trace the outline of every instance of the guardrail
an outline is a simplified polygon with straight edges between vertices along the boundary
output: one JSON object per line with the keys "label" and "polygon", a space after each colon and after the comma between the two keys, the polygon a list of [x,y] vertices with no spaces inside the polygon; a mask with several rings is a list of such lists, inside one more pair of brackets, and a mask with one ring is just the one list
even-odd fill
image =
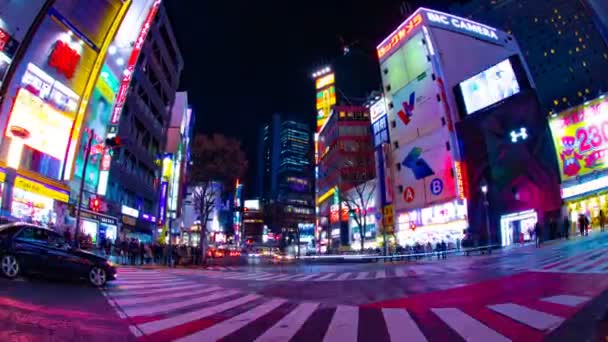
{"label": "guardrail", "polygon": [[332,261],[355,262],[392,261],[416,259],[420,259],[427,257],[439,256],[443,254],[449,255],[447,254],[456,255],[456,254],[469,255],[475,252],[480,252],[482,253],[487,252],[491,254],[493,249],[499,249],[501,246],[497,244],[482,246],[442,251],[437,251],[420,253],[394,254],[385,256],[383,255],[368,255],[366,254],[344,255],[337,254],[333,255],[315,255],[301,256],[295,260],[304,261]]}

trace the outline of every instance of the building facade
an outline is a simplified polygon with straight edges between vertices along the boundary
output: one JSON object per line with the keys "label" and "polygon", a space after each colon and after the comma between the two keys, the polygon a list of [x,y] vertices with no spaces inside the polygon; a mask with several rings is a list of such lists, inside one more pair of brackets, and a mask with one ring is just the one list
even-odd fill
{"label": "building facade", "polygon": [[508,0],[495,1],[487,0],[473,0],[461,5],[456,5],[451,8],[452,13],[470,18],[501,29],[517,38],[537,88],[541,104],[547,114],[551,111],[556,113],[596,97],[603,91],[608,90],[608,79],[600,76],[608,69],[608,42],[606,38],[606,6],[601,1],[587,0],[570,0],[546,1],[524,0],[520,1]]}
{"label": "building facade", "polygon": [[[147,33],[141,45],[140,55],[133,67],[129,90],[122,103],[115,104],[114,111],[121,111],[117,119],[115,135],[121,138],[122,144],[111,159],[105,200],[108,204],[110,213],[121,218],[121,234],[125,237],[134,237],[144,241],[151,241],[158,233],[158,224],[163,224],[161,214],[165,215],[160,200],[168,192],[168,182],[163,180],[164,153],[168,128],[171,124],[171,109],[174,104],[178,85],[183,65],[183,61],[164,7],[156,0],[150,10],[156,9],[154,15],[146,17],[151,20],[143,27]],[[133,213],[138,213],[138,217],[124,214],[123,206]]]}
{"label": "building facade", "polygon": [[279,233],[284,229],[289,230],[296,230],[299,224],[312,223],[314,219],[313,179],[312,154],[312,137],[310,128],[305,124],[293,120],[283,119],[280,115],[275,114],[270,124],[262,128],[258,150],[259,159],[257,181],[258,196],[263,202],[266,223],[272,232]]}
{"label": "building facade", "polygon": [[[456,245],[467,229],[477,240],[499,242],[502,237],[501,221],[510,228],[511,215],[521,221],[529,219],[523,212],[532,211],[534,224],[559,208],[558,181],[555,174],[555,163],[551,153],[540,153],[537,147],[547,145],[548,132],[545,117],[539,109],[533,82],[515,38],[509,34],[492,27],[448,14],[420,7],[377,47],[387,107],[390,147],[386,157],[389,167],[385,170],[392,185],[388,191],[391,195],[396,236],[400,245],[445,241]],[[528,165],[535,173],[527,172],[516,165]]]}

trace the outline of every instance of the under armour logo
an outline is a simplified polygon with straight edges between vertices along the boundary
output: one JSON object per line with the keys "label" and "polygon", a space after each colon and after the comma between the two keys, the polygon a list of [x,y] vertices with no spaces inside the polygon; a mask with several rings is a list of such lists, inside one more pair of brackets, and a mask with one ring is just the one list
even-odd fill
{"label": "under armour logo", "polygon": [[413,111],[415,107],[415,92],[411,92],[409,100],[409,103],[404,101],[402,104],[403,109],[398,112],[397,114],[406,126],[407,125],[409,124],[411,120],[410,118],[413,114]]}
{"label": "under armour logo", "polygon": [[520,140],[525,140],[529,137],[528,136],[527,130],[524,126],[517,131],[515,130],[510,132],[511,140],[513,143],[517,143]]}

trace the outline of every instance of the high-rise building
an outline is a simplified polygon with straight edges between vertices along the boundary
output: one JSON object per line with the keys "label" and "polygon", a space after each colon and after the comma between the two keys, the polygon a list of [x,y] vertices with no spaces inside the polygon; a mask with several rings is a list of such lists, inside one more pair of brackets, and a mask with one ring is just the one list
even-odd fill
{"label": "high-rise building", "polygon": [[[132,70],[129,94],[119,94],[119,99],[124,96],[122,103],[115,104],[114,109],[117,113],[115,135],[123,139],[122,146],[111,159],[106,199],[110,207],[110,212],[121,217],[121,233],[126,237],[135,237],[148,242],[157,235],[157,225],[162,221],[165,209],[159,199],[167,195],[168,183],[163,180],[163,153],[167,138],[166,133],[171,124],[171,109],[174,103],[179,80],[183,67],[183,61],[172,30],[166,11],[159,1],[155,1],[148,14],[148,19],[141,32],[148,33],[137,37],[140,49],[140,56],[123,60],[123,63],[137,63],[137,65],[125,65]],[[124,214],[125,210],[138,216]]]}
{"label": "high-rise building", "polygon": [[263,201],[265,211],[267,215],[267,224],[271,230],[278,232],[284,229],[294,229],[303,223],[312,223],[314,219],[312,150],[312,135],[308,125],[292,120],[282,118],[280,114],[275,114],[270,124],[264,126],[261,131],[258,149],[259,162],[257,180],[257,189],[258,195]]}
{"label": "high-rise building", "polygon": [[470,18],[501,29],[517,38],[537,89],[541,104],[547,114],[550,111],[557,112],[582,103],[597,96],[600,92],[608,90],[608,78],[602,77],[608,69],[608,47],[605,34],[606,18],[601,15],[599,11],[606,11],[606,7],[601,1],[587,0],[569,0],[549,1],[527,0],[472,0],[462,5],[456,5],[451,8],[452,13]]}

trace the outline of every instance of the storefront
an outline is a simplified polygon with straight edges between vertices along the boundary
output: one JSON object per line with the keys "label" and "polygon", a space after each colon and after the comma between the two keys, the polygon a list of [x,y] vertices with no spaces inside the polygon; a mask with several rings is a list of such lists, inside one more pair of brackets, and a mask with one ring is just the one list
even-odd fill
{"label": "storefront", "polygon": [[517,243],[522,243],[531,240],[535,225],[538,220],[538,215],[536,211],[531,209],[525,211],[503,215],[500,217],[501,241],[502,246],[508,246]]}
{"label": "storefront", "polygon": [[562,216],[569,218],[571,225],[570,235],[578,233],[578,222],[580,215],[586,216],[591,223],[591,229],[598,229],[599,223],[600,209],[606,215],[608,211],[607,199],[608,193],[608,160],[605,156],[608,145],[608,98],[605,94],[580,106],[569,109],[550,119],[550,125],[560,170],[560,175],[562,180],[561,193],[564,204],[562,208]]}
{"label": "storefront", "polygon": [[118,220],[114,217],[84,209],[81,209],[81,227],[84,236],[90,236],[93,244],[102,243],[107,240],[115,241],[118,236]]}
{"label": "storefront", "polygon": [[436,243],[444,241],[455,248],[462,240],[464,236],[464,231],[468,228],[466,200],[459,199],[453,201],[407,212],[397,213],[396,231],[397,243],[402,246],[412,246],[416,244],[424,244],[431,243],[434,247]]}
{"label": "storefront", "polygon": [[53,225],[61,224],[64,222],[58,222],[56,213],[60,211],[59,206],[65,206],[69,199],[69,190],[65,188],[56,187],[49,184],[45,184],[20,175],[15,178],[10,205],[10,215],[20,220],[45,225]]}
{"label": "storefront", "polygon": [[153,243],[153,235],[152,231],[150,227],[150,223],[138,219],[128,215],[123,214],[121,217],[121,238],[128,239],[135,239],[141,242],[148,243]]}

